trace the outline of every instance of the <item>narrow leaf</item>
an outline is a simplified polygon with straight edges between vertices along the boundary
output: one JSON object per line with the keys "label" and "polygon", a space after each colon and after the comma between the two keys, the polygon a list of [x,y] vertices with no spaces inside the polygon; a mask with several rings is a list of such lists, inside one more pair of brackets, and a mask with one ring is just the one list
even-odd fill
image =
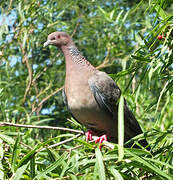
{"label": "narrow leaf", "polygon": [[133,157],[134,157],[133,160],[143,164],[145,166],[152,170],[155,174],[157,174],[163,177],[169,179],[167,180],[172,180],[172,177],[171,176],[167,174],[163,171],[153,164],[152,164],[150,160],[150,162],[146,160],[139,156],[138,156],[132,152],[131,152],[126,149],[124,150]]}
{"label": "narrow leaf", "polygon": [[35,176],[35,156],[34,154],[30,161],[30,169],[31,173],[30,174],[32,180]]}
{"label": "narrow leaf", "polygon": [[121,175],[115,168],[111,167],[110,169],[112,173],[116,180],[123,180],[123,177]]}
{"label": "narrow leaf", "polygon": [[38,179],[45,175],[49,173],[59,166],[60,166],[63,161],[67,156],[68,152],[63,153],[54,163],[53,163],[49,166],[43,171],[34,178],[34,179]]}
{"label": "narrow leaf", "polygon": [[161,92],[160,93],[160,94],[157,104],[156,108],[155,113],[156,114],[158,110],[161,99],[162,96],[165,91],[167,86],[169,82],[170,81],[167,81],[164,86]]}
{"label": "narrow leaf", "polygon": [[98,149],[95,150],[96,158],[98,165],[99,179],[102,180],[106,180],[105,170],[103,162],[103,159],[100,149],[96,148]]}
{"label": "narrow leaf", "polygon": [[151,60],[147,58],[137,56],[131,55],[131,57],[137,60],[142,61],[147,63],[152,61]]}
{"label": "narrow leaf", "polygon": [[116,23],[118,23],[122,14],[124,10],[121,10],[116,19]]}
{"label": "narrow leaf", "polygon": [[123,159],[124,153],[123,147],[124,143],[124,98],[121,94],[118,110],[118,146],[119,144],[118,148],[119,156],[119,161]]}
{"label": "narrow leaf", "polygon": [[17,169],[16,174],[15,172],[14,180],[19,180],[24,178],[22,176],[27,167],[29,163],[26,164]]}
{"label": "narrow leaf", "polygon": [[14,139],[13,139],[10,137],[6,135],[2,134],[0,134],[0,139],[1,139],[9,144],[14,144],[15,143]]}
{"label": "narrow leaf", "polygon": [[20,137],[18,133],[18,135],[14,145],[13,150],[12,156],[11,167],[13,174],[15,172],[15,168],[17,163],[16,162],[17,156],[17,152],[19,145],[18,146],[19,142]]}

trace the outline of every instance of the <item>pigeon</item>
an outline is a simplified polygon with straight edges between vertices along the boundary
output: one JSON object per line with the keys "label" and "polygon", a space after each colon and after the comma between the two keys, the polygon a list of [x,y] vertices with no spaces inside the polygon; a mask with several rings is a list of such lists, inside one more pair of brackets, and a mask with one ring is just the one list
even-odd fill
{"label": "pigeon", "polygon": [[[85,126],[89,130],[86,133],[86,140],[92,140],[93,135],[98,137],[97,142],[101,143],[108,140],[111,142],[116,143],[118,142],[118,107],[119,101],[121,94],[121,90],[112,78],[108,74],[97,69],[88,61],[81,54],[77,47],[75,45],[71,37],[67,33],[63,32],[54,32],[48,35],[47,41],[44,43],[44,47],[51,45],[55,46],[61,50],[65,57],[66,67],[65,87],[63,91],[64,101],[73,118]],[[135,117],[124,99],[124,141],[127,142],[132,138],[142,133],[143,133]],[[140,145],[144,147],[149,146],[145,138],[139,141]]]}

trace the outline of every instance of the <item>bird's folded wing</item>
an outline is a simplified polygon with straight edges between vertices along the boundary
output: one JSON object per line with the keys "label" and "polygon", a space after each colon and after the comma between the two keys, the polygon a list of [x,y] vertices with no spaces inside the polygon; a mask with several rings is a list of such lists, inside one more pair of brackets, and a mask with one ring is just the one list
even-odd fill
{"label": "bird's folded wing", "polygon": [[111,113],[113,115],[115,114],[117,110],[117,106],[119,98],[121,94],[120,88],[119,88],[113,80],[113,79],[108,76],[105,72],[97,71],[99,72],[97,72],[89,78],[88,82],[91,90],[93,94],[96,101],[101,109],[107,113]]}
{"label": "bird's folded wing", "polygon": [[[88,82],[95,99],[101,109],[102,110],[106,113],[112,114],[112,115],[117,117],[114,118],[118,118],[117,115],[119,99],[121,94],[121,90],[120,89],[116,84],[106,73],[100,71],[91,76]],[[128,107],[128,106],[125,100],[124,103],[124,116],[125,128],[125,132],[126,140],[130,139],[130,138],[142,133],[142,131],[136,119],[133,114]]]}

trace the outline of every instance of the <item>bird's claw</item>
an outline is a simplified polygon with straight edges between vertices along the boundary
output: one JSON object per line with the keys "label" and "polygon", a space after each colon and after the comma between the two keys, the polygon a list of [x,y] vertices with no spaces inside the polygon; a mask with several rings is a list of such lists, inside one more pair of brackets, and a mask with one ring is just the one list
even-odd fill
{"label": "bird's claw", "polygon": [[92,140],[92,131],[88,130],[90,131],[88,131],[85,133],[86,139],[87,142]]}
{"label": "bird's claw", "polygon": [[[95,140],[95,143],[99,143],[99,149],[101,149],[103,141],[107,141],[107,135],[103,135],[99,137]],[[86,138],[86,142],[93,140],[93,132],[90,130],[85,133]]]}
{"label": "bird's claw", "polygon": [[107,141],[107,135],[103,135],[99,137],[95,140],[95,143],[99,143],[99,150],[100,148],[101,150],[102,144],[103,141]]}

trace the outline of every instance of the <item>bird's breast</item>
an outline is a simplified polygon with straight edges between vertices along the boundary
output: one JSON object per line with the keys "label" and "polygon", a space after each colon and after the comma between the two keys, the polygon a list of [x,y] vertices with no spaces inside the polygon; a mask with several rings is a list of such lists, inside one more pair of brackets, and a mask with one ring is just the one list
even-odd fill
{"label": "bird's breast", "polygon": [[93,117],[99,110],[99,108],[96,102],[93,94],[89,86],[88,81],[87,75],[85,72],[85,77],[82,73],[78,76],[72,78],[72,80],[70,79],[66,79],[65,86],[65,94],[66,92],[68,106],[70,110],[74,116],[77,120],[85,125],[90,124],[95,124]]}
{"label": "bird's breast", "polygon": [[96,129],[102,131],[108,132],[108,129],[110,134],[115,134],[115,128],[113,128],[115,123],[113,121],[112,116],[106,113],[99,107],[91,90],[88,83],[88,79],[91,77],[86,73],[83,73],[75,72],[75,74],[72,73],[70,76],[66,76],[65,89],[65,91],[67,99],[68,107],[73,115],[77,120],[88,128]]}
{"label": "bird's breast", "polygon": [[78,110],[87,109],[85,110],[92,108],[96,108],[97,104],[96,103],[93,95],[87,82],[86,83],[82,82],[79,84],[74,85],[70,86],[69,84],[67,89],[66,87],[66,94],[68,94],[67,97],[68,105],[71,110]]}

